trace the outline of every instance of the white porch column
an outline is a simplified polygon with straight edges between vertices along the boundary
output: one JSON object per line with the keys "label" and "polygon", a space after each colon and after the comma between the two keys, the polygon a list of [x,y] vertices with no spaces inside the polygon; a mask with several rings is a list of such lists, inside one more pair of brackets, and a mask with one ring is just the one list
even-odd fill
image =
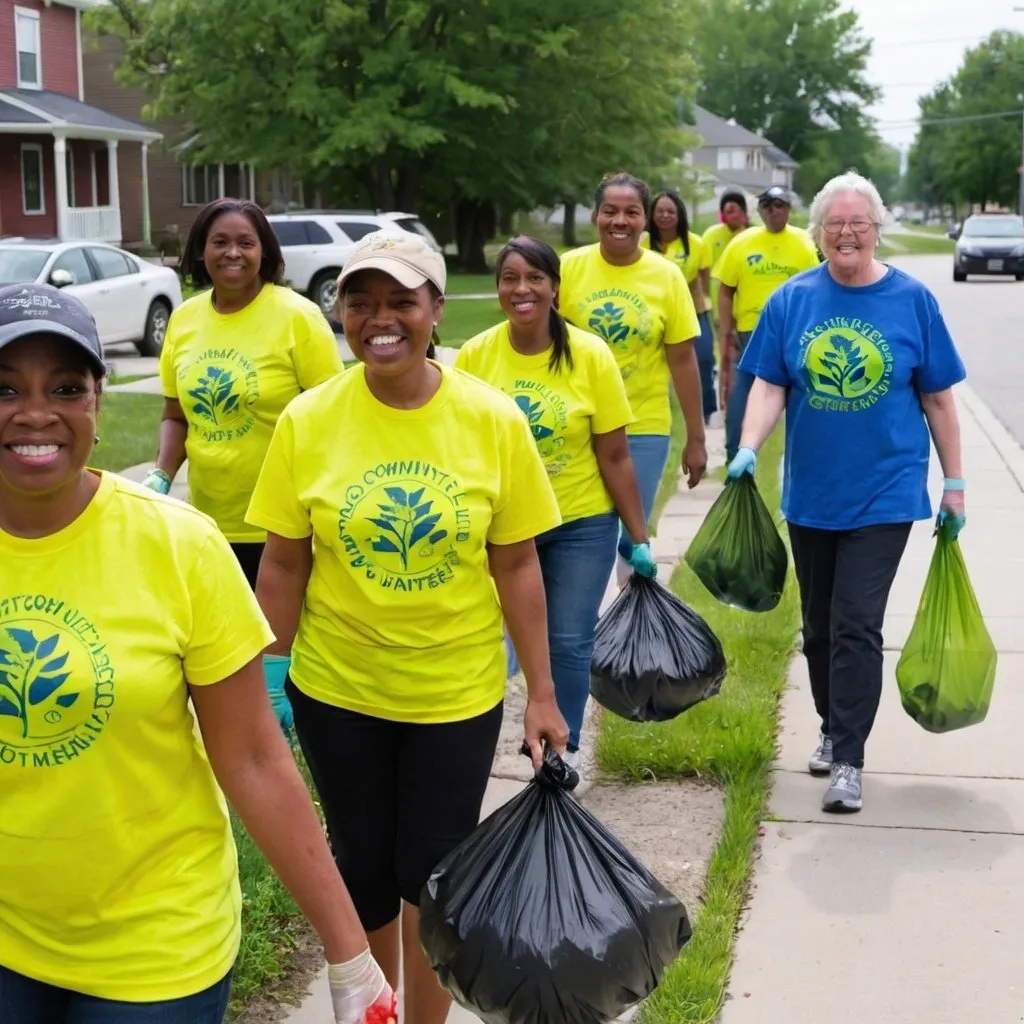
{"label": "white porch column", "polygon": [[149,192],[148,165],[148,142],[143,142],[141,146],[142,222],[143,241],[147,244],[151,244],[151,226]]}
{"label": "white porch column", "polygon": [[67,241],[68,182],[67,177],[67,152],[66,139],[61,135],[55,135],[53,144],[54,154],[54,175],[56,206],[56,230],[58,241]]}
{"label": "white porch column", "polygon": [[225,171],[223,163],[217,164],[218,174],[217,198],[221,198],[225,197]]}
{"label": "white porch column", "polygon": [[248,166],[249,192],[249,200],[256,202],[256,175],[254,166],[250,163]]}
{"label": "white porch column", "polygon": [[118,140],[107,140],[108,158],[108,204],[112,209],[117,228],[117,241],[121,241],[121,227],[118,164]]}

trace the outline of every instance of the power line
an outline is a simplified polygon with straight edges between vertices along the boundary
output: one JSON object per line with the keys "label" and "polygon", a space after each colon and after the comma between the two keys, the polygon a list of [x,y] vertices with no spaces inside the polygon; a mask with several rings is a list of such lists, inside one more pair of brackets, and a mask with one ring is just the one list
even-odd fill
{"label": "power line", "polygon": [[1024,110],[1017,109],[1008,111],[969,115],[965,115],[942,118],[932,118],[926,119],[916,118],[893,121],[885,121],[874,119],[876,125],[889,128],[925,126],[945,124],[964,123],[986,120],[999,119],[1009,117],[1019,117],[1024,114]]}

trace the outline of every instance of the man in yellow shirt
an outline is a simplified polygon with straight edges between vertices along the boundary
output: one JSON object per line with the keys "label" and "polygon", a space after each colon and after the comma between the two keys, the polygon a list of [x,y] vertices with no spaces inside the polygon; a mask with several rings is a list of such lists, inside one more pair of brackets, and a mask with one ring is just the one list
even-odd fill
{"label": "man in yellow shirt", "polygon": [[[722,193],[719,199],[719,221],[705,230],[702,237],[710,255],[712,268],[717,263],[726,247],[732,239],[750,226],[746,196],[742,191],[731,189]],[[718,327],[718,297],[721,283],[714,278],[710,283],[711,316]]]}
{"label": "man in yellow shirt", "polygon": [[721,328],[721,371],[726,409],[726,455],[729,462],[737,452],[747,398],[754,378],[748,373],[734,369],[769,297],[790,278],[817,265],[819,261],[817,248],[806,230],[789,225],[792,200],[791,192],[781,186],[772,186],[758,197],[758,211],[764,226],[750,228],[736,236],[726,247],[712,273],[720,283],[718,309]]}

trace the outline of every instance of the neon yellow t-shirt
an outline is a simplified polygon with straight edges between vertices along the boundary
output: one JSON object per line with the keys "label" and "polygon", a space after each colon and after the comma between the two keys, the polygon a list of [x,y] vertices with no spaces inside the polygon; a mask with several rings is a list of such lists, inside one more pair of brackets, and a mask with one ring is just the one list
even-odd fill
{"label": "neon yellow t-shirt", "polygon": [[280,418],[249,508],[250,522],[289,539],[313,538],[313,566],[292,651],[291,676],[298,689],[322,702],[388,720],[425,723],[455,722],[480,715],[496,706],[504,696],[506,669],[501,610],[488,564],[487,545],[524,542],[560,524],[557,503],[524,416],[511,399],[460,370],[442,367],[441,387],[426,406],[402,411],[380,403],[370,392],[360,365],[295,400]]}
{"label": "neon yellow t-shirt", "polygon": [[623,378],[635,421],[627,430],[633,435],[668,435],[671,422],[669,398],[670,375],[663,346],[688,342],[699,336],[700,330],[692,298],[681,271],[672,262],[649,250],[641,249],[641,259],[628,266],[614,266],[603,260],[598,243],[568,252],[562,257],[559,308],[568,320],[578,327],[598,335],[609,344]]}
{"label": "neon yellow t-shirt", "polygon": [[817,265],[819,261],[817,250],[808,232],[788,225],[782,232],[772,233],[762,226],[750,228],[736,236],[725,249],[712,274],[723,284],[736,289],[733,306],[737,329],[741,332],[752,332],[756,326],[760,313],[771,294],[790,278]]}
{"label": "neon yellow t-shirt", "polygon": [[568,324],[569,344],[574,364],[570,369],[565,361],[556,373],[549,368],[550,351],[528,356],[519,353],[512,347],[507,321],[474,337],[459,350],[455,365],[510,395],[525,415],[553,487],[564,522],[608,512],[615,508],[601,475],[592,437],[625,427],[633,420],[622,379],[607,345],[600,339]]}
{"label": "neon yellow t-shirt", "polygon": [[710,256],[712,269],[712,276],[710,284],[710,307],[714,321],[718,323],[718,297],[720,289],[720,283],[714,276],[714,268],[729,242],[741,232],[734,232],[725,223],[718,223],[708,227],[702,236]]}
{"label": "neon yellow t-shirt", "polygon": [[[701,270],[710,270],[712,266],[710,251],[699,234],[688,232],[689,256],[685,252],[681,239],[677,237],[666,247],[662,255],[672,261],[680,268],[688,285],[692,286]],[[702,308],[697,310],[698,314],[710,310],[709,296],[703,296]],[[645,243],[645,247],[650,248],[649,239]]]}
{"label": "neon yellow t-shirt", "polygon": [[236,958],[240,937],[240,900],[236,853],[224,800],[193,726],[186,680],[196,686],[219,683],[259,655],[273,637],[225,540],[210,519],[187,505],[155,494],[116,475],[103,473],[98,491],[79,519],[51,537],[27,540],[0,533],[0,965],[39,981],[106,999],[141,1002],[177,999],[202,991],[223,978]]}
{"label": "neon yellow t-shirt", "polygon": [[188,300],[171,316],[161,357],[160,372],[164,396],[177,399],[189,423],[186,444],[190,501],[213,518],[230,542],[260,542],[266,534],[245,523],[245,513],[276,422],[286,405],[300,393],[332,377],[343,369],[336,338],[318,307],[289,288],[266,284],[257,298],[244,309],[224,316],[215,310],[209,290]]}

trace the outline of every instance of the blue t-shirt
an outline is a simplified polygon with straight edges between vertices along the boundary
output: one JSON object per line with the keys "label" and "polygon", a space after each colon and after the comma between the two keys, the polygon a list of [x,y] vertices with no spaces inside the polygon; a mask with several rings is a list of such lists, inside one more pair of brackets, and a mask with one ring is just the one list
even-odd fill
{"label": "blue t-shirt", "polygon": [[739,364],[741,369],[787,390],[785,467],[782,510],[787,521],[801,526],[837,530],[930,518],[927,484],[930,438],[919,395],[949,389],[967,375],[933,294],[918,281],[892,266],[881,280],[865,287],[839,285],[824,264],[787,281],[769,299]]}

